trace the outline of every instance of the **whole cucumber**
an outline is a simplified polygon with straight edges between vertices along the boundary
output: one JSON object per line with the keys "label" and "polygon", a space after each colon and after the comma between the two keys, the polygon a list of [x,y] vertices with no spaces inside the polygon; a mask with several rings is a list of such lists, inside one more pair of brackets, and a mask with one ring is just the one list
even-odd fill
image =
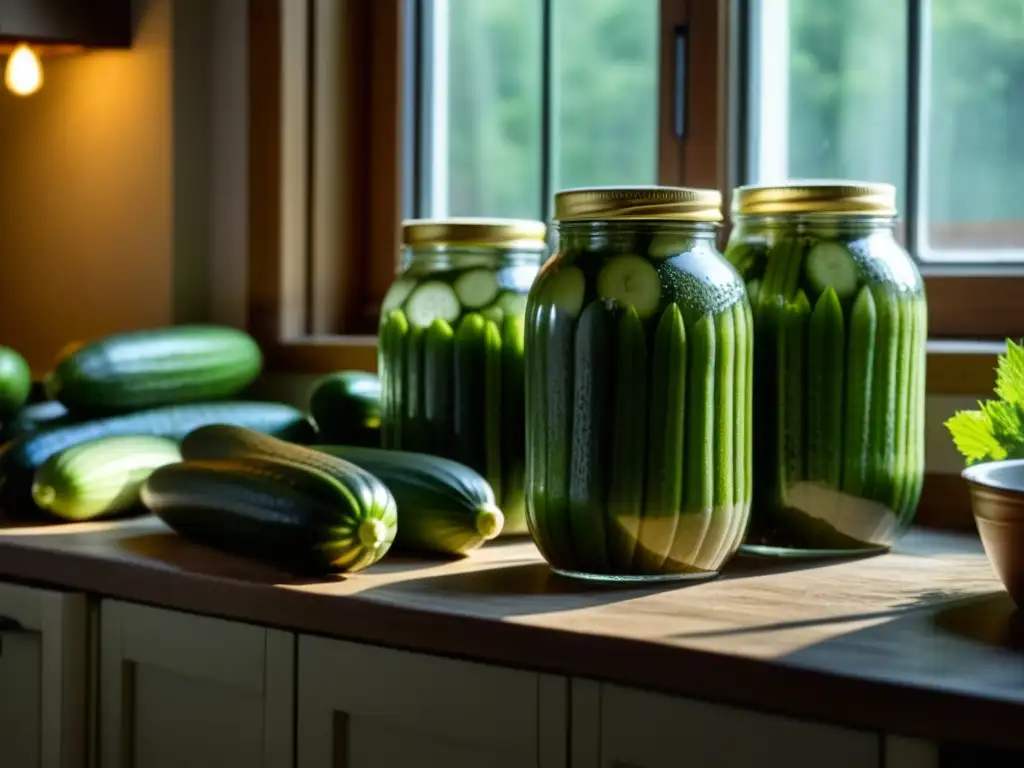
{"label": "whole cucumber", "polygon": [[875,303],[870,287],[864,285],[853,304],[850,320],[849,340],[847,345],[845,422],[843,430],[844,450],[842,482],[843,490],[855,496],[863,494],[868,480],[869,458],[868,454],[871,422],[872,390],[876,328],[878,324]]}
{"label": "whole cucumber", "polygon": [[225,402],[170,406],[41,429],[13,440],[0,449],[0,474],[3,478],[3,491],[17,500],[26,499],[36,469],[52,455],[76,445],[102,437],[130,435],[149,435],[179,440],[198,427],[210,424],[228,424],[247,427],[295,442],[310,442],[316,433],[305,414],[289,405],[267,402]]}
{"label": "whole cucumber", "polygon": [[322,439],[334,443],[379,447],[381,439],[380,433],[381,413],[381,383],[377,375],[363,371],[340,371],[318,379],[310,395],[309,409]]}
{"label": "whole cucumber", "polygon": [[365,471],[350,464],[345,474],[332,474],[288,459],[253,456],[238,460],[190,461],[166,465],[153,472],[140,490],[143,503],[179,535],[196,543],[312,575],[332,571],[358,571],[376,562],[389,550],[397,529],[396,502],[381,482]]}
{"label": "whole cucumber", "polygon": [[39,507],[69,521],[82,521],[115,514],[137,505],[140,486],[156,468],[179,461],[181,457],[177,442],[166,438],[150,436],[112,436],[81,443],[51,456],[36,470],[31,495]]}
{"label": "whole cucumber", "polygon": [[15,350],[8,347],[0,347],[0,421],[6,421],[18,413],[28,401],[32,387],[32,376],[30,368],[25,359]]}
{"label": "whole cucumber", "polygon": [[192,325],[116,334],[71,350],[58,360],[47,381],[48,394],[72,410],[86,414],[114,414],[169,405],[223,399],[235,396],[253,382],[261,370],[262,357],[258,344],[247,334],[231,327]]}
{"label": "whole cucumber", "polygon": [[76,421],[61,402],[53,400],[44,400],[39,402],[29,404],[24,407],[11,419],[3,424],[3,428],[0,432],[0,442],[4,442],[38,430],[45,426],[69,423]]}

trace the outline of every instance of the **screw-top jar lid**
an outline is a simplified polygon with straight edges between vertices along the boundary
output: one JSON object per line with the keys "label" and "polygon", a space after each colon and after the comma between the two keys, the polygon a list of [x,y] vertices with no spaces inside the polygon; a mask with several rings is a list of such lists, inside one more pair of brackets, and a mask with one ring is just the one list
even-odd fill
{"label": "screw-top jar lid", "polygon": [[842,180],[795,180],[776,185],[754,185],[737,187],[734,191],[732,201],[732,212],[739,215],[759,215],[825,213],[855,215],[872,214],[893,217],[896,213],[896,190],[893,184]]}
{"label": "screw-top jar lid", "polygon": [[546,241],[546,225],[540,221],[521,219],[487,218],[452,218],[448,219],[417,219],[404,221],[402,227],[402,244],[411,247],[457,245],[463,246],[536,247],[544,245]]}
{"label": "screw-top jar lid", "polygon": [[720,222],[722,218],[722,197],[718,190],[657,186],[639,186],[635,187],[601,187],[560,190],[555,197],[555,221],[610,220],[668,220],[702,222]]}

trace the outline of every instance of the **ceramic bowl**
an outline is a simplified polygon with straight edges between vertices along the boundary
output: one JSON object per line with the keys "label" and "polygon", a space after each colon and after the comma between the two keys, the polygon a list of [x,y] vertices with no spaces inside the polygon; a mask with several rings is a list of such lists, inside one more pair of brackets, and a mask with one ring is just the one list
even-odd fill
{"label": "ceramic bowl", "polygon": [[1010,596],[1019,608],[1024,608],[1024,460],[1007,460],[977,464],[963,471],[962,475],[970,487],[973,513],[986,554]]}

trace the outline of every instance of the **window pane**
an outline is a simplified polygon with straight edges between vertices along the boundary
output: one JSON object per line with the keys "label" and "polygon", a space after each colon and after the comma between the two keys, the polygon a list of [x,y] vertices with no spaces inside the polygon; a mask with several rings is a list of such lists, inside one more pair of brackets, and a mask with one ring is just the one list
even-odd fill
{"label": "window pane", "polygon": [[537,218],[541,213],[540,185],[541,107],[541,0],[433,0],[433,33],[427,37],[425,53],[434,75],[427,118],[431,139],[421,150],[428,180],[426,213],[435,216],[505,216]]}
{"label": "window pane", "polygon": [[751,61],[751,183],[771,183],[793,178],[844,178],[897,183],[901,207],[905,172],[906,93],[906,4],[892,0],[765,0],[752,4],[754,34]]}
{"label": "window pane", "polygon": [[932,0],[930,105],[927,198],[928,238],[931,249],[980,249],[1024,247],[1024,194],[1020,194],[1024,168],[1024,5],[1020,0]]}
{"label": "window pane", "polygon": [[554,174],[551,182],[554,189],[593,185],[655,183],[657,175],[658,93],[658,42],[659,0],[553,0],[552,113]]}

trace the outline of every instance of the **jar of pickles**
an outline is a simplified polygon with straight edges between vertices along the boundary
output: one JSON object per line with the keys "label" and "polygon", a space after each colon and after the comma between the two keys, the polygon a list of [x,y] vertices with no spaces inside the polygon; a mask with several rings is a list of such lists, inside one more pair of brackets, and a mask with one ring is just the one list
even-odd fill
{"label": "jar of pickles", "polygon": [[714,575],[739,546],[746,530],[751,497],[751,420],[752,318],[742,280],[716,249],[715,238],[721,215],[721,197],[717,191],[651,187],[579,189],[557,193],[558,251],[542,269],[530,293],[526,324],[527,414],[527,505],[530,530],[542,554],[556,572],[590,579],[633,581],[706,578]]}
{"label": "jar of pickles", "polygon": [[524,315],[528,292],[546,252],[546,226],[540,221],[501,219],[454,219],[450,220],[412,220],[403,224],[403,256],[397,277],[384,298],[379,335],[379,366],[382,388],[382,442],[386,448],[422,452],[450,458],[474,468],[488,480],[506,519],[503,534],[525,533],[524,466],[525,439],[524,366]]}
{"label": "jar of pickles", "polygon": [[726,255],[744,279],[753,309],[755,334],[755,497],[745,550],[772,555],[856,554],[887,549],[910,523],[919,500],[924,472],[924,419],[927,312],[922,280],[911,258],[894,238],[895,190],[891,185],[854,182],[817,181],[737,188],[733,200],[734,225]]}

